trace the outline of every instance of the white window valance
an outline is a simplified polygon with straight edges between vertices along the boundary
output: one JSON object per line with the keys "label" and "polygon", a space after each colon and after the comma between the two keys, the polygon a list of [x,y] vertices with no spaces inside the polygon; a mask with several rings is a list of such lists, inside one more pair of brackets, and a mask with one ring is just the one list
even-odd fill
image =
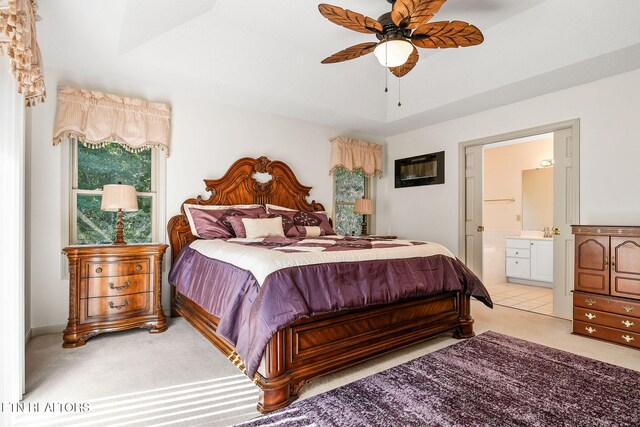
{"label": "white window valance", "polygon": [[331,140],[331,151],[330,174],[334,173],[336,169],[341,168],[351,172],[356,171],[361,171],[367,176],[375,176],[382,177],[382,146],[378,144],[352,138],[340,136]]}
{"label": "white window valance", "polygon": [[85,145],[99,147],[111,142],[121,143],[127,150],[136,152],[152,147],[157,147],[165,151],[169,156],[170,126],[170,116],[171,110],[169,104],[153,102],[94,91],[67,87],[59,87],[58,92],[58,99],[53,144],[57,145],[65,138],[76,139]]}
{"label": "white window valance", "polygon": [[32,106],[39,102],[44,102],[46,93],[42,70],[42,62],[36,36],[35,23],[37,19],[37,0],[0,0],[0,55],[9,56],[11,72],[17,81],[18,92],[24,95],[26,106]]}

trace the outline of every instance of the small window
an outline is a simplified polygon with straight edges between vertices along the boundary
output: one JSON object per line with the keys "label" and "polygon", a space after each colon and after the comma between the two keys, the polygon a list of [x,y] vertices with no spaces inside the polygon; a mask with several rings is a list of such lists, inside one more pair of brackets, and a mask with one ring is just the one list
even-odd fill
{"label": "small window", "polygon": [[[361,235],[361,228],[362,216],[353,212],[356,199],[363,198],[368,196],[369,179],[360,171],[350,172],[344,169],[340,168],[335,170],[334,177],[334,181],[335,189],[334,193],[335,221],[334,228],[337,233],[341,235]],[[371,223],[370,217],[366,222]]]}
{"label": "small window", "polygon": [[156,163],[157,149],[148,149],[135,153],[128,151],[119,143],[109,143],[99,148],[91,148],[75,142],[72,156],[73,172],[72,195],[71,194],[72,211],[70,221],[70,243],[79,245],[102,244],[112,243],[115,239],[116,212],[107,212],[100,209],[103,185],[122,183],[136,186],[138,198],[138,212],[125,212],[123,216],[124,227],[124,237],[127,243],[148,243],[155,240],[155,217],[157,206]]}

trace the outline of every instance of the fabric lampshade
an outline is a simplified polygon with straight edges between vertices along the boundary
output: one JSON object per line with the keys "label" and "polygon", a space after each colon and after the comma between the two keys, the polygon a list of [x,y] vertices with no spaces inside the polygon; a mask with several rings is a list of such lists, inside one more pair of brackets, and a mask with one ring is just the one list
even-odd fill
{"label": "fabric lampshade", "polygon": [[366,215],[371,214],[373,213],[373,209],[372,200],[370,199],[366,199],[362,198],[364,199],[357,199],[355,200],[354,211],[355,214],[359,214]]}
{"label": "fabric lampshade", "polygon": [[126,212],[137,211],[138,209],[137,197],[135,187],[131,185],[119,184],[109,184],[103,186],[103,192],[101,206],[101,210],[106,211],[117,211],[121,209]]}

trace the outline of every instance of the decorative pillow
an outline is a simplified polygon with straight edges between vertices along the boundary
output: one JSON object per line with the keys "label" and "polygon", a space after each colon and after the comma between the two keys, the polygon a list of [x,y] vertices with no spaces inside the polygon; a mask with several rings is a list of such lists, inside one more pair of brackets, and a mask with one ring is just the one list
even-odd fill
{"label": "decorative pillow", "polygon": [[245,236],[250,239],[254,238],[275,237],[286,237],[283,228],[282,217],[266,218],[245,218],[247,217],[241,219],[245,229]]}
{"label": "decorative pillow", "polygon": [[326,235],[337,235],[331,226],[326,212],[309,212],[301,211],[279,210],[271,208],[269,212],[268,216],[277,215],[282,217],[284,231],[287,237],[314,237]]}
{"label": "decorative pillow", "polygon": [[230,238],[235,236],[233,228],[228,219],[232,217],[255,216],[266,213],[264,209],[261,205],[231,205],[227,206],[215,205],[205,205],[185,204],[184,209],[190,225],[192,234],[197,237],[206,239],[215,238]]}
{"label": "decorative pillow", "polygon": [[252,219],[263,217],[268,217],[263,213],[256,215],[236,216],[232,216],[227,218],[232,227],[235,237],[242,238],[246,238],[246,230],[244,224],[242,220],[246,218],[254,218]]}

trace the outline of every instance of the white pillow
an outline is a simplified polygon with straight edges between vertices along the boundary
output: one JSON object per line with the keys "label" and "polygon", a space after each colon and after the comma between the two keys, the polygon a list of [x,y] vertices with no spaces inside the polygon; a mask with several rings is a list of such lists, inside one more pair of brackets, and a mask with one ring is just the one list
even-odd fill
{"label": "white pillow", "polygon": [[246,238],[249,239],[269,237],[285,237],[282,221],[282,217],[277,217],[273,218],[241,218],[246,231]]}

